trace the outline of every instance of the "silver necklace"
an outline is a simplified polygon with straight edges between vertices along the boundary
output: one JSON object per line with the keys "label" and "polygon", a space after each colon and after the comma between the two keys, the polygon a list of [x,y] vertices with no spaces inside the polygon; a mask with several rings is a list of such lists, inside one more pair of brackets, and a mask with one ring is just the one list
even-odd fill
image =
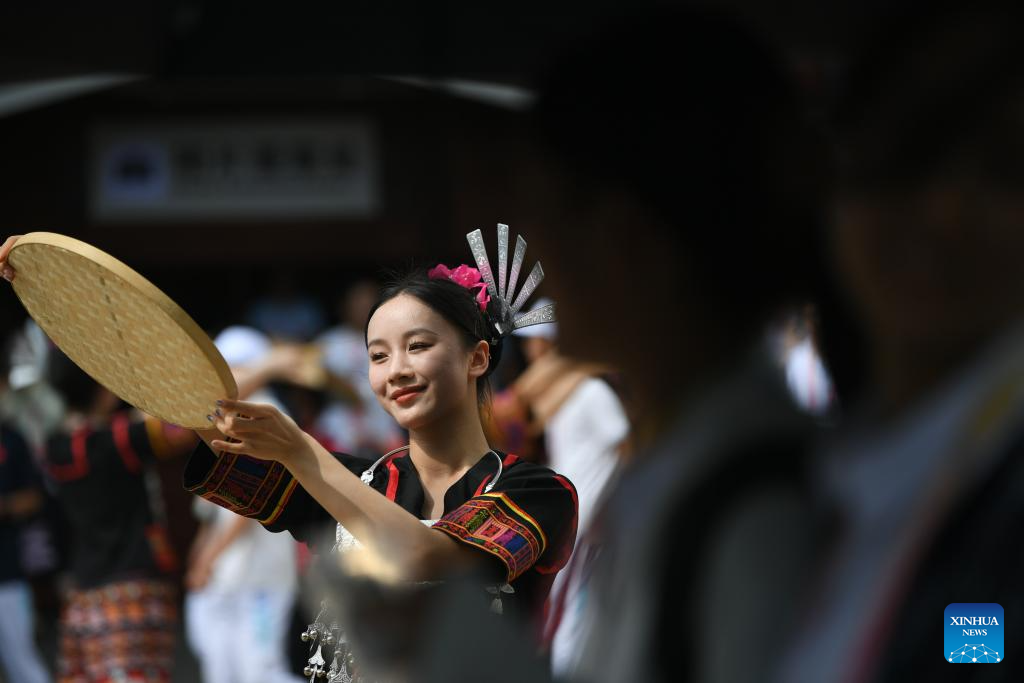
{"label": "silver necklace", "polygon": [[[325,621],[329,608],[327,600],[323,600],[318,615],[301,635],[301,641],[310,643],[311,654],[303,673],[313,683],[318,679],[326,678],[327,683],[351,683],[359,678],[354,670],[354,657],[348,645],[346,636],[337,621],[332,621],[329,626]],[[336,523],[335,545],[330,553],[344,553],[360,547],[360,542],[340,523]],[[411,448],[407,445],[392,450],[382,456],[360,475],[360,480],[367,485],[371,484],[377,467],[399,452]],[[494,597],[491,609],[498,613],[502,613],[501,594],[514,592],[511,586],[506,584],[486,588]],[[497,458],[498,468],[495,477],[485,485],[483,492],[489,493],[503,474],[503,459],[492,449],[487,452]],[[328,670],[323,655],[323,646],[334,647],[333,660]],[[419,520],[426,525],[431,526],[438,520]]]}

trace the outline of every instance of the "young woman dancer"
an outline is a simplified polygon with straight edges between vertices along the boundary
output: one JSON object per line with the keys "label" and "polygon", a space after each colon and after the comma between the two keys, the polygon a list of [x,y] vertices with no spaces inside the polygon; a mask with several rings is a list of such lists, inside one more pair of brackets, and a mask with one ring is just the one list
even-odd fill
{"label": "young woman dancer", "polygon": [[[566,564],[575,540],[577,501],[572,483],[548,469],[489,448],[479,413],[487,394],[486,379],[500,357],[502,338],[516,328],[553,319],[553,308],[516,315],[540,278],[536,267],[513,302],[512,296],[525,243],[520,240],[507,287],[504,271],[498,284],[493,279],[478,231],[469,236],[479,270],[463,265],[451,270],[444,266],[411,274],[385,289],[366,323],[369,381],[378,401],[409,434],[409,444],[375,461],[329,452],[273,406],[224,399],[211,419],[212,429],[199,432],[204,441],[186,466],[185,488],[239,514],[257,519],[272,531],[288,530],[299,540],[315,542],[325,523],[337,522],[337,545],[344,547],[358,541],[385,564],[391,577],[405,582],[432,581],[471,571],[485,575],[498,607],[530,612],[541,608],[555,574]],[[0,250],[0,274],[9,279],[15,276],[5,259],[16,238],[10,238]],[[507,226],[499,226],[499,249],[507,249]],[[311,628],[304,636],[323,636],[323,628]]]}
{"label": "young woman dancer", "polygon": [[[480,405],[486,395],[486,377],[495,365],[501,342],[474,292],[433,270],[434,277],[415,272],[386,289],[366,324],[370,384],[379,402],[409,434],[409,445],[374,461],[329,452],[273,406],[224,399],[212,419],[215,429],[200,433],[208,446],[195,452],[185,472],[186,486],[197,494],[260,521],[273,530],[289,529],[299,540],[312,540],[321,522],[336,520],[361,543],[386,559],[398,580],[435,581],[456,572],[481,567],[514,589],[513,602],[535,606],[542,602],[553,578],[570,554],[575,533],[576,503],[573,485],[551,470],[490,449],[481,424]],[[474,269],[461,267],[454,272],[468,273]]]}

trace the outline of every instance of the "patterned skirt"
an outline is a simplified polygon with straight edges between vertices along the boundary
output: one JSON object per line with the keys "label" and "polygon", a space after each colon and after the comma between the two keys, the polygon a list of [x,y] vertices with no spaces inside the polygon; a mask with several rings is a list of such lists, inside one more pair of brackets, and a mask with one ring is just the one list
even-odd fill
{"label": "patterned skirt", "polygon": [[166,683],[170,680],[179,616],[177,593],[174,585],[168,581],[148,579],[115,582],[93,589],[71,591],[61,618],[61,637],[58,676],[59,683]]}

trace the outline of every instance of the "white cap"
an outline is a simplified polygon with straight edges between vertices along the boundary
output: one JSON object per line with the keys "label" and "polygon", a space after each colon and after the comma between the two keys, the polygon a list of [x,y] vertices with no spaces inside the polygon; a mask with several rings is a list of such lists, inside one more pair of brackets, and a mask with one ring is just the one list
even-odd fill
{"label": "white cap", "polygon": [[269,353],[271,349],[271,342],[267,336],[254,328],[243,326],[231,326],[222,331],[213,342],[229,366],[236,367],[243,367],[256,363]]}
{"label": "white cap", "polygon": [[6,382],[12,390],[18,390],[35,384],[43,380],[46,374],[47,359],[50,347],[54,345],[42,330],[30,317],[25,323],[23,331],[15,336],[10,353],[10,372]]}
{"label": "white cap", "polygon": [[[541,323],[514,330],[512,334],[516,336],[523,337],[543,338],[552,341],[556,340],[558,335],[558,325],[555,321],[550,323]],[[540,297],[529,310],[531,311],[536,310],[546,305],[553,303],[551,300],[545,297]]]}

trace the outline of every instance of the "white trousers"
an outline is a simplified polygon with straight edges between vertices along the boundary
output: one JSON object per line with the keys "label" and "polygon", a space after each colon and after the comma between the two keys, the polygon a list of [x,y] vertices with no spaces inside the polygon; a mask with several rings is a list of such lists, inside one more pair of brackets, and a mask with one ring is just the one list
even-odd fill
{"label": "white trousers", "polygon": [[42,663],[34,641],[34,613],[30,588],[26,582],[20,581],[0,582],[0,656],[7,680],[18,683],[50,683],[51,677]]}
{"label": "white trousers", "polygon": [[289,670],[285,645],[288,634],[294,594],[284,591],[250,589],[225,591],[209,589],[190,593],[185,599],[185,624],[188,641],[200,662],[204,683],[302,683],[303,679]]}

